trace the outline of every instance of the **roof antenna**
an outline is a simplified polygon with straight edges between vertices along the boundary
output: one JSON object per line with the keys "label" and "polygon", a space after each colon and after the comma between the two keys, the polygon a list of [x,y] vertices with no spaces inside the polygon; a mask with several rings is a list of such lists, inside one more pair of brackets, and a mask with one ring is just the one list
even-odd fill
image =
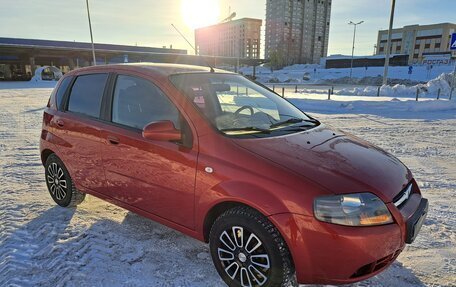
{"label": "roof antenna", "polygon": [[[201,55],[198,55],[196,48],[191,44],[188,40],[177,28],[174,24],[171,24],[174,29],[179,33],[194,51],[196,55],[201,57]],[[202,58],[206,64],[210,69],[210,72],[213,73],[214,73],[214,69],[203,56]]]}

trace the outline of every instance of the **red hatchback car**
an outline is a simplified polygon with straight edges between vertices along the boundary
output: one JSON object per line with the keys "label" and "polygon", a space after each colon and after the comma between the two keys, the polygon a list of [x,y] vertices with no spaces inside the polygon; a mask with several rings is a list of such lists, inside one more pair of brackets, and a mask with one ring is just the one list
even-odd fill
{"label": "red hatchback car", "polygon": [[360,281],[377,274],[390,265],[407,244],[415,240],[428,210],[428,201],[424,199],[410,171],[395,157],[365,141],[327,126],[303,112],[267,88],[236,74],[204,67],[166,64],[130,64],[91,67],[72,71],[61,79],[52,94],[44,114],[40,145],[47,186],[54,201],[61,206],[74,206],[82,202],[86,194],[91,194],[166,225],[209,244],[213,261],[219,274],[229,286],[293,286],[298,283],[339,284]]}

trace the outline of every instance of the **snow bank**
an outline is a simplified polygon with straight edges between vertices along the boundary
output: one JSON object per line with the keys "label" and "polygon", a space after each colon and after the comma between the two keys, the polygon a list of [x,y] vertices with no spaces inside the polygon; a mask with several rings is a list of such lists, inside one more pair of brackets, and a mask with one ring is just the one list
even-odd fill
{"label": "snow bank", "polygon": [[[256,68],[256,75],[258,80],[263,83],[282,82],[310,83],[333,84],[344,84],[351,83],[367,85],[378,85],[382,83],[383,67],[356,67],[352,69],[352,78],[350,81],[350,68],[326,69],[323,66],[315,64],[296,64],[282,69],[271,72],[270,68],[266,66],[260,66]],[[409,66],[389,67],[389,73],[390,83],[410,85],[426,82],[434,78],[443,73],[450,73],[454,70],[452,65],[436,65],[430,70],[424,65],[413,66],[413,71],[411,75],[407,72],[409,71]],[[242,67],[240,70],[244,75],[253,75],[253,67]]]}
{"label": "snow bank", "polygon": [[318,64],[295,64],[293,65],[284,67],[282,70],[283,71],[302,71],[310,69],[319,69],[324,68]]}
{"label": "snow bank", "polygon": [[[437,98],[436,97],[440,89],[440,96],[447,96],[450,94],[451,88],[450,84],[452,80],[453,73],[441,73],[437,78],[433,79],[428,82],[424,84],[419,84],[412,86],[408,86],[401,84],[397,84],[392,86],[384,85],[380,87],[380,95],[388,97],[415,97],[418,89],[420,98],[427,97]],[[378,91],[378,87],[370,86],[366,87],[344,88],[340,90],[335,92],[335,94],[342,95],[369,96],[377,96]]]}
{"label": "snow bank", "polygon": [[447,118],[456,119],[456,102],[445,100],[428,100],[424,101],[406,100],[401,100],[394,98],[388,101],[373,101],[363,100],[345,101],[314,99],[292,98],[287,99],[302,110],[308,112],[328,114],[371,114],[391,117],[394,118],[410,118],[437,119]]}

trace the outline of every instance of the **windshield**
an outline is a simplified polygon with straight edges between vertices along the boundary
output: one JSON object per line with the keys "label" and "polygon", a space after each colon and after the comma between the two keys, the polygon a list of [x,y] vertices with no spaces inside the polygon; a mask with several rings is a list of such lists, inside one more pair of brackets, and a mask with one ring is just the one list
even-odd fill
{"label": "windshield", "polygon": [[[265,88],[239,75],[233,74],[201,73],[174,74],[170,78],[174,85],[193,101],[193,102],[212,124],[220,131],[226,134],[233,135],[258,134],[272,134],[281,129],[281,134],[299,131],[298,127],[302,129],[318,125],[318,121],[308,117],[301,111],[287,101]],[[295,129],[289,129],[292,125]]]}

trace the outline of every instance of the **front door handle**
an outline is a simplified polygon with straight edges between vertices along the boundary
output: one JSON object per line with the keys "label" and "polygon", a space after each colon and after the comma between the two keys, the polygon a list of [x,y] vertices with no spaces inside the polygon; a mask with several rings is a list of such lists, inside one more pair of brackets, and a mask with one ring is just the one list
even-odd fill
{"label": "front door handle", "polygon": [[108,136],[107,138],[109,143],[115,145],[119,144],[119,139],[117,137],[113,136]]}
{"label": "front door handle", "polygon": [[56,119],[56,123],[59,127],[63,127],[64,125],[64,121],[60,119],[58,119],[57,121]]}

